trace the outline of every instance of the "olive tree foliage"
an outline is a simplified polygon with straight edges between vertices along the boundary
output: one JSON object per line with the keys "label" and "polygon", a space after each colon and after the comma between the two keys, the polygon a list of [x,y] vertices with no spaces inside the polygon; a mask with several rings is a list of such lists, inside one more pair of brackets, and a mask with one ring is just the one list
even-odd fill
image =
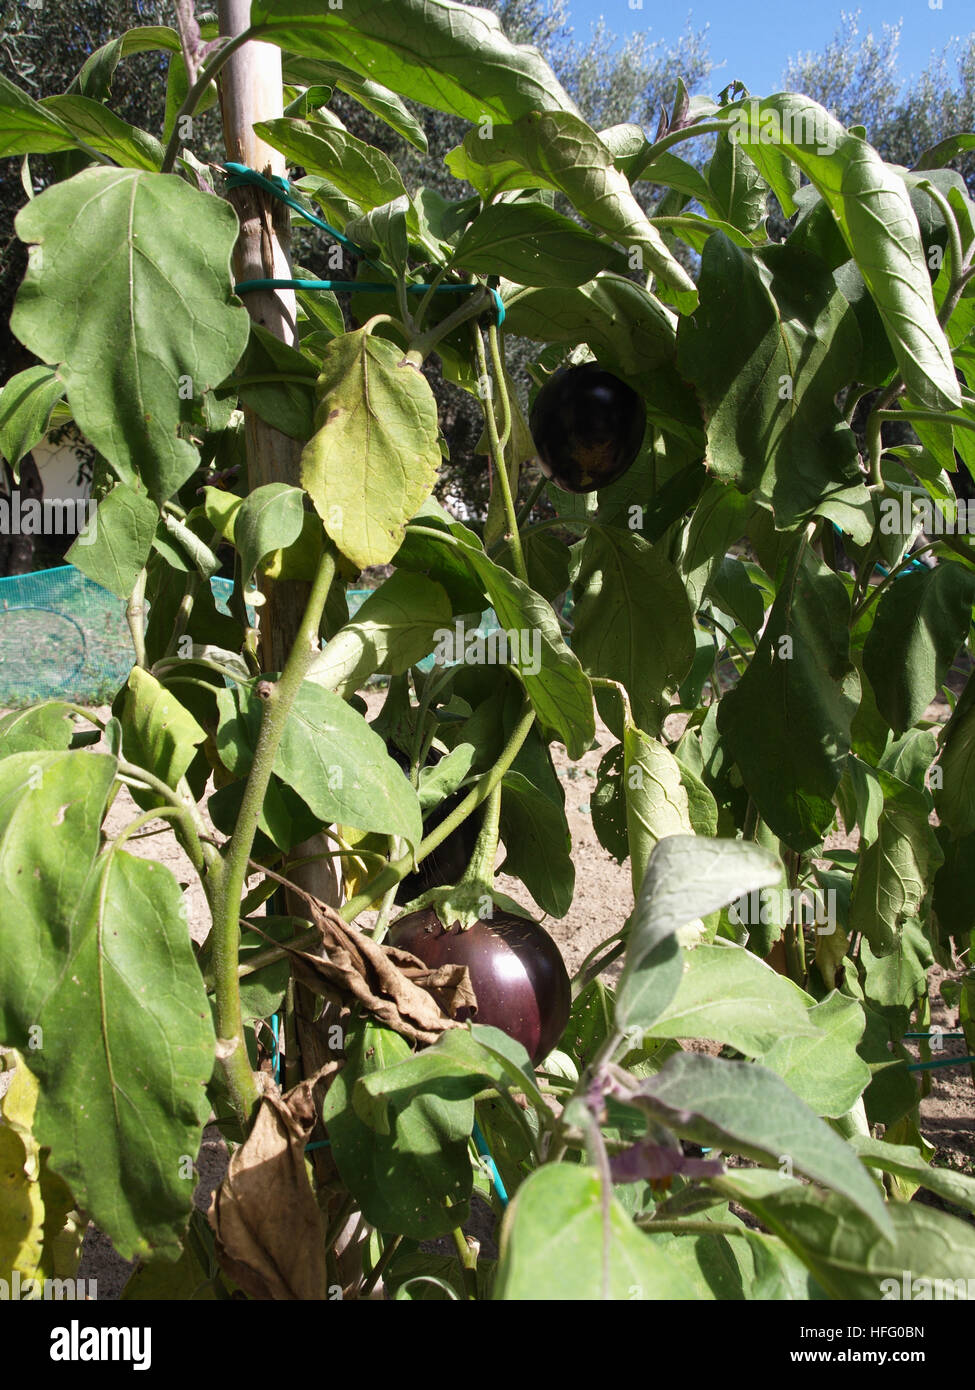
{"label": "olive tree foliage", "polygon": [[[903,64],[900,24],[884,24],[880,35],[861,33],[859,14],[845,14],[832,39],[821,53],[804,52],[792,57],[783,71],[782,88],[804,92],[828,108],[844,125],[863,124],[870,143],[890,162],[912,166],[924,151],[951,134],[975,128],[975,33],[950,41],[902,91],[897,69]],[[964,176],[971,191],[975,186],[975,154],[969,150],[950,163]]]}

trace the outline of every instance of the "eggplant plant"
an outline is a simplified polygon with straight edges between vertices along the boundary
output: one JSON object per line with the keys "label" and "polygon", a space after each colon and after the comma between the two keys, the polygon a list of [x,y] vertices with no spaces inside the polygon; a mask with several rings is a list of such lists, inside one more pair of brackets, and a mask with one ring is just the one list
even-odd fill
{"label": "eggplant plant", "polygon": [[[511,44],[490,13],[446,0],[253,0],[249,26],[231,34],[136,28],[88,58],[71,92],[36,97],[0,78],[0,155],[57,156],[55,178],[17,216],[30,257],[11,328],[36,359],[0,396],[0,447],[14,469],[51,424],[72,420],[99,456],[100,502],[72,563],[127,602],[135,661],[108,717],[54,700],[0,720],[0,1039],[15,1061],[0,1137],[12,1176],[0,1212],[0,1254],[26,1277],[70,1275],[87,1218],[138,1266],[125,1297],[296,1299],[881,1299],[883,1277],[975,1278],[975,1178],[933,1164],[917,1110],[935,1056],[923,1039],[919,1064],[903,1037],[929,1031],[928,967],[947,969],[967,1052],[975,1051],[972,609],[975,560],[952,475],[975,466],[975,208],[949,163],[973,136],[950,136],[904,170],[803,95],[677,97],[662,130],[590,127],[536,49]],[[578,761],[594,744],[597,712],[612,735],[591,802],[599,843],[631,871],[632,901],[606,904],[605,938],[568,982],[542,918],[562,919],[573,903],[573,851],[552,746]],[[193,147],[193,118],[255,39],[281,53],[281,108],[248,129],[295,174],[205,164]],[[465,525],[432,498],[445,446],[425,363],[481,402],[493,490],[487,518]],[[471,129],[445,159],[467,197],[405,187],[394,160],[350,134],[328,104],[338,90],[423,150],[423,107],[465,118]],[[327,228],[346,258],[341,293],[271,267],[248,286],[231,268],[246,203],[272,245],[290,212]],[[146,46],[171,54],[167,129],[143,132],[111,113],[111,72]],[[211,924],[201,945],[189,936],[183,883],[129,844],[159,819],[175,834],[204,893]],[[212,1118],[231,1153],[207,1218],[194,1209],[195,1159]],[[505,363],[509,335],[536,343],[530,428]],[[487,1259],[464,1234],[475,1195],[494,1209],[499,1253]],[[296,308],[294,343],[247,311],[254,295]],[[548,473],[546,515],[518,502],[520,476],[538,455]],[[393,568],[353,619],[344,595],[368,566]],[[231,554],[236,583],[228,613],[216,608],[208,580]],[[269,476],[258,436],[293,454],[296,470]],[[388,693],[371,724],[357,691],[378,674]],[[136,807],[118,834],[104,827],[123,787]],[[334,869],[332,893],[307,888],[308,860]],[[501,895],[494,880],[499,843],[520,898]],[[772,195],[790,222],[784,242],[766,232]],[[912,1200],[924,1188],[960,1214]],[[660,190],[649,214],[633,191]]]}

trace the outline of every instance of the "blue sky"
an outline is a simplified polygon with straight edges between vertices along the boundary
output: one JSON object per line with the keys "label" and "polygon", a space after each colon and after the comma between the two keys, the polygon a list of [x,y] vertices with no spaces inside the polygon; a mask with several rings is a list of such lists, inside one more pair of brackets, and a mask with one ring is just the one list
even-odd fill
{"label": "blue sky", "polygon": [[708,36],[712,63],[723,64],[712,76],[713,95],[734,78],[742,79],[753,94],[762,95],[779,90],[782,71],[789,57],[805,50],[822,51],[837,29],[842,11],[860,11],[860,33],[872,29],[879,37],[884,25],[903,20],[899,53],[899,67],[902,80],[908,80],[926,67],[932,52],[939,54],[953,35],[965,36],[971,29],[971,0],[942,0],[942,9],[931,8],[930,0],[816,0],[785,4],[770,0],[691,0],[642,0],[642,8],[629,8],[629,0],[568,0],[575,39],[582,41],[589,35],[591,23],[603,15],[608,29],[623,37],[635,29],[649,30],[652,38],[662,38],[668,45],[678,38],[689,16],[694,30],[709,25]]}

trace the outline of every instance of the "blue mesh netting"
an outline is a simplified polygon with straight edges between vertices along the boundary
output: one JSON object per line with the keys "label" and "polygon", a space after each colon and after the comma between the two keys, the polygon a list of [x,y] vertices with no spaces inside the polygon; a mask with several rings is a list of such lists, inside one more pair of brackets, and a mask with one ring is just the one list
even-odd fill
{"label": "blue mesh netting", "polygon": [[[30,574],[0,578],[0,707],[13,708],[56,697],[85,705],[109,703],[126,679],[133,662],[132,645],[125,617],[125,603],[69,565]],[[225,612],[233,581],[217,577],[210,580],[218,608]],[[372,591],[354,590],[348,592],[349,609],[354,614]]]}

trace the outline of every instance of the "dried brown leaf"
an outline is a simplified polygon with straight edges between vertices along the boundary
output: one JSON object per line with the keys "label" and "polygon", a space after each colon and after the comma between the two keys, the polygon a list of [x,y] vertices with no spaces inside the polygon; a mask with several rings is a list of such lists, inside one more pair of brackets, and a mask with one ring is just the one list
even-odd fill
{"label": "dried brown leaf", "polygon": [[252,1298],[266,1300],[326,1300],[328,1285],[325,1254],[325,1231],[322,1217],[305,1168],[304,1147],[317,1119],[310,1082],[303,1082],[285,1097],[269,1091],[261,1098],[255,1123],[246,1141],[232,1156],[227,1174],[214,1195],[209,1215],[221,1268]]}

